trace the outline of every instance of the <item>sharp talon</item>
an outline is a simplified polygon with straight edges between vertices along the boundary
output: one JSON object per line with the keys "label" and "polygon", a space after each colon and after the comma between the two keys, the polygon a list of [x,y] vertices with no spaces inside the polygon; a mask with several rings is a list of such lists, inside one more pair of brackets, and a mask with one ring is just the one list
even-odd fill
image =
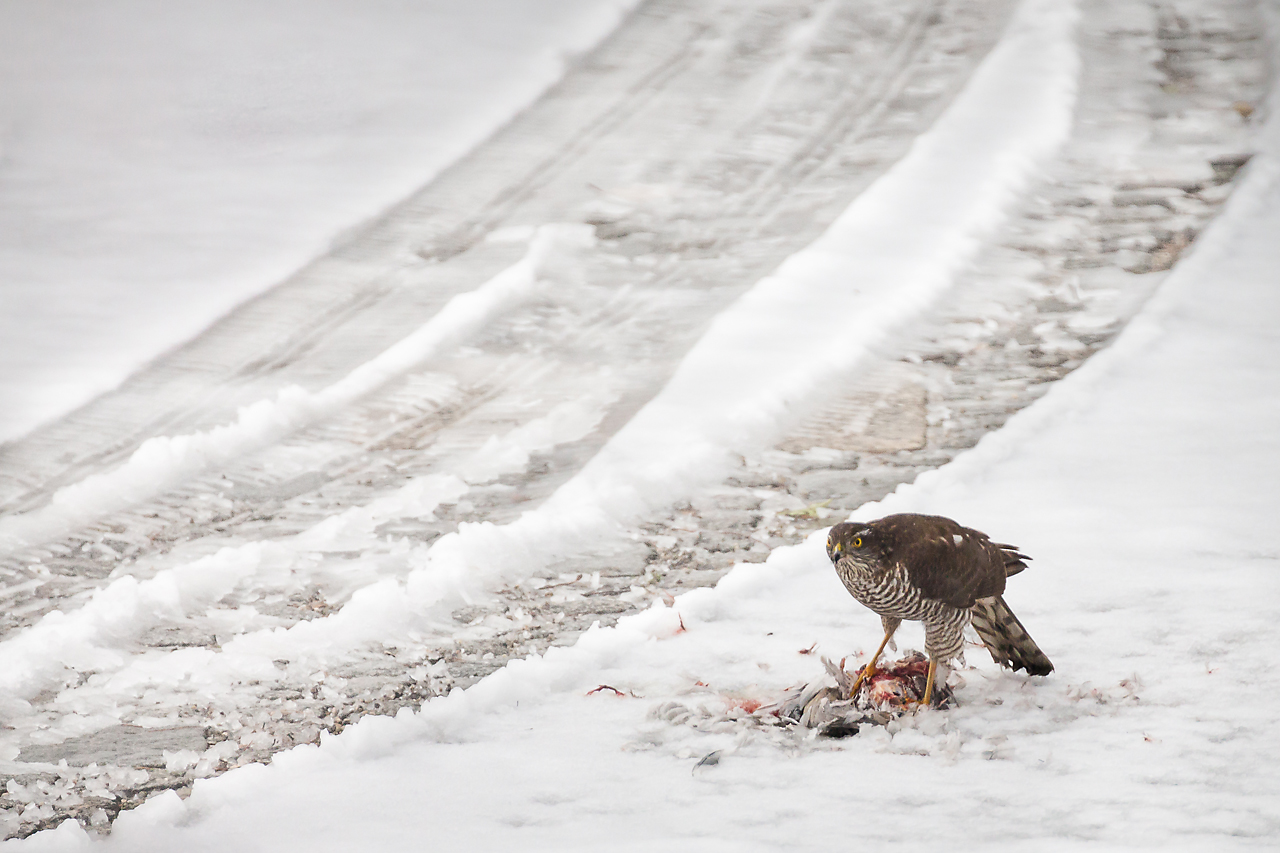
{"label": "sharp talon", "polygon": [[854,682],[850,692],[851,699],[856,697],[862,684],[868,679],[876,673],[873,663],[868,663],[860,672]]}
{"label": "sharp talon", "polygon": [[922,699],[918,699],[907,696],[903,696],[901,704],[902,711],[914,714],[918,713],[921,709],[932,707],[931,703],[927,703]]}

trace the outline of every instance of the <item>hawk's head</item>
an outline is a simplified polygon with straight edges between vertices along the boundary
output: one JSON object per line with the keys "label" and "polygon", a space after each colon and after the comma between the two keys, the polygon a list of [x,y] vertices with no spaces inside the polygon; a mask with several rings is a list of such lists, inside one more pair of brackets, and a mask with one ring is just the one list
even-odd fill
{"label": "hawk's head", "polygon": [[843,557],[863,558],[863,562],[871,552],[871,548],[875,535],[874,529],[865,524],[857,523],[844,522],[834,525],[828,536],[827,549],[828,556],[833,564]]}

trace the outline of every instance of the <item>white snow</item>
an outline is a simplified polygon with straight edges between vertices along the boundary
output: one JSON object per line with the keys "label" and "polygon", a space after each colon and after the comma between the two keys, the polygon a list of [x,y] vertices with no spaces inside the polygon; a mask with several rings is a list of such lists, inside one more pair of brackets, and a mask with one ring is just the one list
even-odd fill
{"label": "white snow", "polygon": [[194,336],[229,309],[280,281],[355,227],[409,194],[492,133],[560,78],[568,60],[609,33],[635,0],[469,0],[278,0],[159,4],[142,0],[48,3],[0,2],[0,397],[0,441],[12,439],[108,390],[149,360]]}
{"label": "white snow", "polygon": [[[579,412],[551,412],[531,429],[494,439],[498,444],[451,472],[411,482],[386,499],[349,510],[288,541],[246,544],[161,570],[147,580],[115,578],[78,611],[51,613],[0,644],[0,678],[11,714],[22,716],[28,699],[64,683],[69,670],[95,672],[84,684],[62,691],[58,704],[66,712],[50,732],[64,735],[97,729],[125,707],[143,708],[131,685],[180,682],[211,695],[225,695],[237,681],[277,679],[276,658],[319,669],[347,649],[431,624],[500,581],[521,581],[556,557],[602,541],[645,510],[655,509],[723,476],[734,449],[766,444],[787,418],[788,406],[860,357],[870,345],[944,288],[1010,199],[1068,132],[1077,64],[1072,40],[1073,6],[1036,0],[1027,4],[955,102],[903,160],[865,192],[815,244],[794,256],[720,316],[683,362],[670,382],[585,468],[538,508],[508,525],[466,523],[428,546],[389,547],[372,533],[380,522],[405,515],[425,516],[506,465],[523,464],[531,447],[574,440],[595,424],[603,399],[582,401]],[[151,439],[119,468],[61,489],[46,508],[0,521],[0,535],[36,540],[154,493],[182,477],[240,455],[377,387],[532,290],[544,262],[565,260],[591,239],[585,226],[549,225],[534,234],[526,257],[474,292],[460,295],[418,332],[314,395],[295,388],[246,409],[238,422],[201,434]],[[204,614],[222,597],[249,583],[299,591],[316,572],[340,573],[351,597],[338,613],[283,629],[268,621],[239,620],[246,632],[212,650],[137,654],[131,640],[160,621]],[[337,568],[311,559],[313,550],[360,551],[362,559]],[[12,719],[14,731],[49,722]],[[753,376],[745,390],[737,376]]]}
{"label": "white snow", "polygon": [[[187,801],[169,791],[117,819],[111,837],[93,843],[75,823],[4,846],[18,850],[352,850],[466,849],[777,850],[921,845],[963,849],[1257,849],[1280,839],[1280,731],[1276,710],[1280,542],[1272,518],[1280,500],[1280,363],[1275,358],[1280,320],[1280,122],[1272,119],[1229,205],[1115,343],[953,463],[855,514],[858,520],[898,511],[941,512],[1019,546],[1036,560],[1012,580],[1005,598],[1058,667],[1045,679],[1007,673],[973,650],[953,711],[929,711],[843,741],[820,742],[751,725],[732,709],[818,675],[817,652],[837,657],[874,648],[879,620],[845,594],[825,558],[822,532],[795,548],[776,549],[765,564],[741,564],[719,583],[586,634],[576,645],[512,664],[475,685],[391,718],[367,717],[341,735],[196,784]],[[1002,181],[935,224],[934,241],[875,241],[859,256],[850,222],[872,228],[911,211],[912,173],[908,162],[949,155],[929,143],[956,126],[951,112],[901,165],[867,193],[879,207],[852,216],[724,315],[666,389],[556,501],[565,526],[528,516],[508,528],[474,527],[411,556],[411,574],[371,585],[339,614],[283,632],[251,632],[199,670],[243,678],[282,641],[313,653],[372,622],[390,632],[442,599],[499,575],[477,556],[488,545],[523,569],[613,523],[596,505],[620,517],[716,474],[724,449],[766,439],[787,396],[834,366],[851,363],[865,339],[831,352],[804,309],[780,314],[769,293],[789,279],[796,301],[850,299],[828,322],[898,318],[940,286],[999,208],[998,199],[1029,176],[1028,154],[1046,151],[1070,102],[1070,7],[1032,0],[956,106],[971,133],[1024,132],[1016,154],[986,160]],[[804,359],[752,361],[757,397],[709,383],[730,369],[715,359],[742,326],[790,335],[818,365],[806,374]],[[837,292],[855,262],[888,277],[893,259],[914,263],[921,245],[938,246],[905,282],[905,305],[872,298],[876,277],[858,283],[865,296]],[[642,452],[691,446],[680,479],[639,479]],[[1023,114],[984,85],[1024,85],[1023,95],[1057,94],[1026,126],[992,119]],[[174,679],[186,650],[152,662],[120,661],[119,677],[142,677],[150,665]],[[561,412],[547,421],[547,442],[582,430],[591,415]],[[86,633],[78,653],[110,654],[115,648]],[[957,151],[953,167],[990,148],[975,144]],[[416,481],[402,500],[438,500]],[[899,644],[920,645],[919,631],[907,627]],[[256,556],[225,556],[227,573]],[[516,449],[536,440],[522,433],[507,437]],[[434,486],[465,491],[461,478]],[[183,581],[174,595],[198,594]]]}
{"label": "white snow", "polygon": [[[790,406],[852,363],[945,288],[1016,194],[1069,133],[1078,62],[1070,35],[1075,15],[1072,4],[1042,4],[1019,16],[952,106],[899,163],[857,199],[816,243],[794,256],[716,319],[667,385],[585,469],[536,512],[505,529],[475,524],[435,545],[430,559],[466,552],[471,565],[446,565],[447,575],[511,569],[513,549],[523,555],[518,569],[530,571],[529,558],[545,560],[648,509],[660,507],[721,474],[737,446],[760,446],[784,423]],[[198,434],[150,439],[120,468],[61,489],[44,509],[0,520],[0,540],[34,541],[150,496],[185,477],[252,450],[403,373],[483,321],[533,282],[547,252],[586,244],[591,238],[586,226],[544,225],[526,258],[473,294],[462,294],[418,332],[323,391],[311,395],[295,387],[244,409],[236,423]],[[744,394],[738,376],[751,375],[750,392]]]}

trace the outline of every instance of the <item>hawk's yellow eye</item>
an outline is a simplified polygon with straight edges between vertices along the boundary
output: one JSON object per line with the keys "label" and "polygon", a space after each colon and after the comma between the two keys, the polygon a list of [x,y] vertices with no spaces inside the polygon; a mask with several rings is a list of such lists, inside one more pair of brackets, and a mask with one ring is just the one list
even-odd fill
{"label": "hawk's yellow eye", "polygon": [[863,545],[863,539],[860,537],[855,537],[852,543],[855,548],[861,548]]}

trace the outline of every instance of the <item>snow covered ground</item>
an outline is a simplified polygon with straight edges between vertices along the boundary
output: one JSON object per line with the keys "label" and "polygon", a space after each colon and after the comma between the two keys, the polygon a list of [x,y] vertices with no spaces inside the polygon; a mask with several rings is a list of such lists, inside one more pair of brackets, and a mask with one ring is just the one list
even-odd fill
{"label": "snow covered ground", "polygon": [[[1058,667],[1047,679],[1004,673],[972,649],[955,710],[926,712],[843,741],[816,741],[769,724],[746,711],[821,673],[817,653],[837,658],[874,647],[879,621],[844,594],[823,554],[821,530],[800,546],[775,548],[765,563],[738,565],[713,589],[699,589],[584,635],[575,645],[514,662],[473,686],[392,717],[367,717],[341,734],[195,784],[188,800],[168,791],[117,819],[108,840],[92,843],[75,822],[9,845],[15,849],[227,850],[479,848],[731,850],[917,842],[958,847],[1246,849],[1274,845],[1280,836],[1280,738],[1273,698],[1280,683],[1269,656],[1280,639],[1274,620],[1280,547],[1270,517],[1280,500],[1280,368],[1276,364],[1280,246],[1280,122],[1272,120],[1229,206],[1115,343],[961,457],[854,516],[910,510],[946,514],[1022,547],[1036,562],[1012,581],[1006,598]],[[372,623],[399,632],[440,595],[477,595],[485,572],[513,577],[606,527],[591,510],[668,502],[674,495],[636,475],[646,449],[689,445],[682,488],[718,472],[717,453],[761,440],[729,426],[725,366],[713,357],[733,350],[732,332],[719,325],[693,350],[665,392],[548,503],[561,522],[544,512],[505,527],[471,525],[419,552],[409,579],[372,584],[336,617],[282,631],[261,630],[225,647],[217,676],[249,673],[246,661],[305,650],[316,658]],[[838,293],[851,262],[831,245],[865,239],[893,215],[911,217],[911,203],[950,198],[935,180],[910,180],[938,139],[974,144],[997,108],[1015,108],[993,85],[1016,79],[1047,112],[1029,117],[1017,156],[993,169],[995,193],[1016,187],[1026,156],[1052,146],[1057,111],[1070,106],[1070,5],[1032,1],[952,112],[824,238],[731,308],[737,330],[757,321],[776,334],[806,335],[813,317],[780,312],[767,296],[788,274]],[[199,606],[206,590],[313,546],[306,536],[362,536],[370,516],[404,509],[371,504],[299,538],[180,567],[144,588],[154,607]],[[73,652],[104,654],[95,641],[133,628],[112,622],[109,596],[99,596],[81,617],[48,620],[5,644],[6,662],[19,663],[23,646],[55,639]],[[736,403],[763,421],[805,376],[765,355],[756,372],[772,380]],[[595,410],[587,400],[545,423],[545,433],[510,435],[493,447],[518,453],[587,429]],[[145,688],[161,667],[208,668],[192,654],[93,664]],[[492,474],[476,468],[467,480],[420,482],[395,499],[425,506]],[[940,248],[942,279],[990,215],[947,219],[969,224]],[[884,276],[912,268],[916,252],[880,240]],[[893,311],[892,290],[876,299],[871,277],[866,300],[835,316]],[[42,674],[9,665],[5,682],[23,693],[40,689]],[[797,360],[820,377],[825,359],[856,357],[839,353]],[[65,700],[90,702],[103,681],[92,680]],[[690,392],[702,380],[717,396]],[[175,766],[202,758],[173,754]],[[928,289],[929,271],[910,280]]]}
{"label": "snow covered ground", "polygon": [[0,442],[15,438],[114,387],[143,364],[193,337],[231,308],[275,284],[341,239],[344,233],[399,201],[493,132],[563,75],[567,59],[593,46],[619,22],[632,0],[483,0],[479,2],[243,2],[166,5],[132,0],[47,4],[9,0],[0,4],[0,304]]}

